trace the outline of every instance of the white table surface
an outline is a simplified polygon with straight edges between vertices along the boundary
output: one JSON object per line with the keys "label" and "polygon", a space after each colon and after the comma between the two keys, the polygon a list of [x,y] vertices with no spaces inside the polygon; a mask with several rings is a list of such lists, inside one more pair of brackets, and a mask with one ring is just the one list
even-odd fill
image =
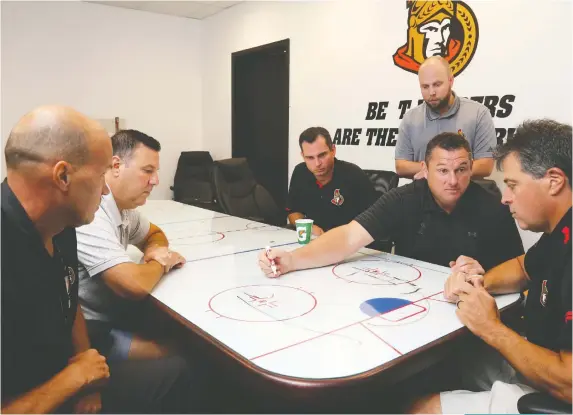
{"label": "white table surface", "polygon": [[[257,266],[257,254],[268,245],[288,250],[299,248],[295,232],[168,201],[150,201],[139,210],[165,231],[172,248],[185,256],[188,262],[185,266],[164,276],[152,293],[155,298],[239,355],[261,368],[278,375],[309,379],[329,379],[353,376],[373,369],[441,338],[463,327],[455,314],[455,305],[444,301],[442,291],[450,269],[398,256],[365,249],[340,264],[315,269],[293,272],[279,278],[267,278]],[[519,294],[496,296],[498,307],[502,308],[518,300]]]}

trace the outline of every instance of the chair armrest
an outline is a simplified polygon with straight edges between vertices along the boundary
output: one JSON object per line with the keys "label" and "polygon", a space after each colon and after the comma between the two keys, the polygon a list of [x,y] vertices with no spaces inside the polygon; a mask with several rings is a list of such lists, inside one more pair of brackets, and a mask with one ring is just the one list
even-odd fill
{"label": "chair armrest", "polygon": [[572,405],[556,398],[548,394],[539,392],[524,395],[518,400],[517,405],[519,413],[534,414],[572,414]]}

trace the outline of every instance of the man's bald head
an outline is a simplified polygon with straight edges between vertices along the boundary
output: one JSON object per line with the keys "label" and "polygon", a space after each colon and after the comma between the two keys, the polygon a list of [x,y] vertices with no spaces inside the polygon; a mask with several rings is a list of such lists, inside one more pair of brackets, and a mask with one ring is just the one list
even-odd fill
{"label": "man's bald head", "polygon": [[419,77],[423,72],[430,71],[442,71],[448,78],[452,77],[452,72],[448,61],[444,58],[440,56],[433,56],[426,59],[420,66],[418,71]]}
{"label": "man's bald head", "polygon": [[23,116],[12,130],[7,141],[5,149],[6,162],[8,169],[17,169],[24,163],[52,162],[65,161],[80,167],[90,159],[90,147],[94,141],[108,136],[105,130],[96,122],[71,108],[62,106],[44,106],[36,109]]}
{"label": "man's bald head", "polygon": [[418,73],[419,83],[422,95],[427,105],[435,111],[443,112],[447,110],[453,101],[452,88],[454,79],[448,61],[442,57],[436,56],[426,59],[419,69]]}
{"label": "man's bald head", "polygon": [[8,139],[5,150],[8,184],[26,210],[32,220],[44,220],[48,223],[55,222],[54,227],[60,230],[67,226],[81,226],[92,221],[97,210],[102,196],[108,193],[105,177],[106,173],[111,166],[112,156],[112,147],[110,137],[101,125],[69,107],[57,106],[45,106],[36,109],[22,117],[12,131]]}

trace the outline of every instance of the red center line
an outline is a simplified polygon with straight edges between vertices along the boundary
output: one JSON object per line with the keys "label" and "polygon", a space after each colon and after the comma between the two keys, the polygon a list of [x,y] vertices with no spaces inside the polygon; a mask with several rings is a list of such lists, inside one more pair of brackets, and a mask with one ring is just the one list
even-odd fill
{"label": "red center line", "polygon": [[362,323],[359,324],[367,330],[384,343],[391,348],[397,353],[400,355],[404,355],[403,354],[390,344],[387,342],[374,332],[365,325]]}
{"label": "red center line", "polygon": [[[336,332],[358,324],[361,324],[368,321],[379,317],[385,313],[379,313],[375,315],[360,321],[349,324],[340,328],[335,329],[321,334],[317,336],[306,339],[283,347],[275,350],[270,351],[260,355],[250,358],[251,361],[270,355],[289,348],[308,342],[313,340]],[[441,291],[420,299],[410,303],[398,307],[392,310],[386,312],[394,311],[411,304],[414,304],[420,301],[427,299],[443,292]]]}
{"label": "red center line", "polygon": [[[255,357],[249,359],[252,361],[271,354],[299,345],[321,337],[325,336],[344,329],[361,323],[362,322],[355,322],[343,327],[332,330],[318,335],[314,337],[309,338],[283,347],[263,354]],[[368,320],[371,318],[367,319]]]}

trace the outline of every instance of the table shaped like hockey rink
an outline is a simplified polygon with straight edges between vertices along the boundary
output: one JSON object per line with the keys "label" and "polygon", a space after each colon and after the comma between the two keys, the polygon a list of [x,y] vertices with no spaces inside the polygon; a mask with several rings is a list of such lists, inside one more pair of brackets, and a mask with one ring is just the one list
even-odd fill
{"label": "table shaped like hockey rink", "polygon": [[[184,215],[173,204],[163,202],[167,207],[162,214],[147,215],[166,232],[172,246],[189,260],[185,266],[166,275],[154,289],[153,297],[209,336],[234,356],[276,376],[312,381],[351,378],[372,371],[406,355],[411,355],[462,328],[455,312],[455,305],[443,300],[443,287],[449,272],[447,268],[398,256],[365,249],[336,265],[290,273],[279,278],[264,277],[257,264],[257,255],[267,244],[288,250],[297,249],[294,231],[269,226],[196,208],[186,207],[188,221],[170,223],[170,214]],[[500,310],[519,300],[518,293],[495,297]],[[226,236],[218,241],[203,236],[202,232],[220,233]],[[182,241],[201,240],[195,245],[185,245]]]}

